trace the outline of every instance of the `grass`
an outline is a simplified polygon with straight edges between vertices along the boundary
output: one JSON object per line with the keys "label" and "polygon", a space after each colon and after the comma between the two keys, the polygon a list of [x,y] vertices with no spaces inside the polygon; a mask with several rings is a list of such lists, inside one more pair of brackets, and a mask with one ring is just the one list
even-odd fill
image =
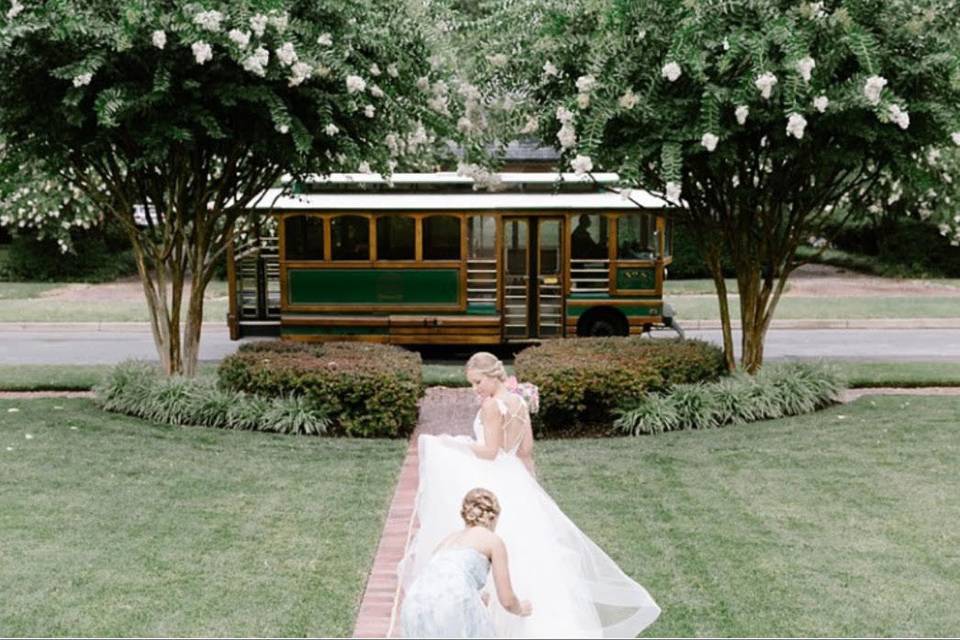
{"label": "grass", "polygon": [[[149,318],[145,301],[138,290],[136,297],[105,302],[101,300],[63,300],[39,297],[42,293],[66,286],[71,283],[40,283],[0,282],[0,300],[5,301],[0,307],[0,322],[148,322]],[[224,323],[227,311],[227,283],[223,281],[212,281],[207,287],[204,314],[205,321]]]}
{"label": "grass", "polygon": [[[782,297],[775,311],[774,320],[791,319],[834,319],[953,318],[960,317],[960,298],[944,296],[885,297],[796,297]],[[687,320],[714,320],[719,318],[717,299],[713,296],[694,297],[690,296],[665,296],[665,300],[675,307],[680,322]],[[729,295],[731,317],[739,319],[739,299]]]}
{"label": "grass", "polygon": [[884,362],[829,360],[832,366],[836,367],[847,380],[850,387],[860,388],[884,386],[901,387],[949,386],[960,386],[960,362],[952,361],[906,362]]}
{"label": "grass", "polygon": [[[5,303],[0,308],[0,322],[149,322],[149,317],[145,301],[120,300],[107,303],[90,301],[62,301],[46,299],[21,299]],[[226,300],[207,300],[204,306],[204,321],[225,323],[228,304]]]}
{"label": "grass", "polygon": [[[695,279],[673,280],[668,279],[663,282],[664,295],[715,295],[716,289],[712,279]],[[738,292],[738,287],[736,280],[728,277],[725,281],[728,292]],[[789,282],[786,289],[789,290]]]}
{"label": "grass", "polygon": [[38,297],[45,292],[65,286],[67,286],[63,283],[31,282],[0,282],[0,300],[33,299]]}
{"label": "grass", "polygon": [[960,529],[953,525],[960,520],[960,477],[955,471],[960,449],[960,398],[873,397],[806,416],[710,431],[610,440],[555,440],[538,443],[537,461],[542,480],[563,510],[631,575],[647,587],[664,612],[646,634],[658,636],[754,637],[949,636],[960,626],[960,611],[952,604],[960,600]]}
{"label": "grass", "polygon": [[[470,385],[466,378],[464,367],[466,359],[462,362],[445,364],[422,364],[422,371],[423,381],[425,386],[467,387]],[[513,364],[505,364],[505,369],[509,375],[514,375]]]}
{"label": "grass", "polygon": [[0,476],[0,629],[8,636],[280,636],[344,636],[350,633],[406,445],[403,441],[331,439],[163,426],[102,412],[86,400],[0,401],[0,454],[4,471]]}
{"label": "grass", "polygon": [[[97,384],[113,369],[113,365],[0,365],[0,390],[6,391],[89,390]],[[215,375],[217,363],[200,362],[200,374]]]}

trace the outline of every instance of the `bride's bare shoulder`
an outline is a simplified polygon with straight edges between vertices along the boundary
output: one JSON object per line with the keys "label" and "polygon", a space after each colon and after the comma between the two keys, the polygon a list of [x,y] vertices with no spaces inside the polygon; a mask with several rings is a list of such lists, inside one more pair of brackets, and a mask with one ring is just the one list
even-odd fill
{"label": "bride's bare shoulder", "polygon": [[502,412],[496,400],[490,396],[482,400],[480,405],[479,416],[481,420],[484,424],[497,424],[502,418]]}

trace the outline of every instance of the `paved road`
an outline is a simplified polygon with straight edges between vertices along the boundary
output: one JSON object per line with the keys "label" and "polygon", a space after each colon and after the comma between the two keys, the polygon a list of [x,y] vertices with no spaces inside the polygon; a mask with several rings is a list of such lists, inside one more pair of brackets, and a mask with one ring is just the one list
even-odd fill
{"label": "paved road", "polygon": [[[960,360],[960,329],[856,329],[778,330],[769,331],[766,352],[767,358],[814,357],[838,357],[860,359],[908,360],[945,359]],[[132,358],[157,360],[150,333],[142,331],[65,331],[11,330],[0,330],[0,364],[109,364]],[[225,328],[209,327],[204,330],[201,346],[201,360],[218,360],[236,350],[238,343],[230,341]],[[687,331],[687,336],[720,342],[720,331]],[[739,343],[739,333],[735,331],[735,340]]]}

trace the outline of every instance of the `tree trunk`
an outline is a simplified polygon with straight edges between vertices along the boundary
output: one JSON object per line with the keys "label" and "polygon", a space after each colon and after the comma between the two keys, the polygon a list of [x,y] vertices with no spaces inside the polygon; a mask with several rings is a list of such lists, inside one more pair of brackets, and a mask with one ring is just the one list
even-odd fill
{"label": "tree trunk", "polygon": [[750,263],[738,265],[738,285],[740,297],[741,319],[741,366],[748,373],[752,375],[756,373],[762,365],[763,357],[763,345],[767,324],[764,320],[764,312],[766,307],[767,295],[761,284],[761,270],[759,265]]}
{"label": "tree trunk", "polygon": [[198,274],[194,274],[192,281],[183,339],[183,371],[184,375],[191,377],[196,376],[199,357],[199,350],[203,318],[204,296],[208,279]]}
{"label": "tree trunk", "polygon": [[[169,265],[160,256],[148,255],[138,237],[130,234],[138,269],[145,295],[152,333],[162,369],[166,375],[185,374],[180,330],[181,322],[180,317],[184,283],[184,272],[178,265]],[[168,293],[172,302],[168,304]]]}
{"label": "tree trunk", "polygon": [[736,370],[736,364],[733,343],[731,321],[726,286],[722,266],[722,262],[719,251],[710,250],[705,257],[706,263],[713,279],[718,297],[722,334],[724,359],[726,368],[730,373]]}

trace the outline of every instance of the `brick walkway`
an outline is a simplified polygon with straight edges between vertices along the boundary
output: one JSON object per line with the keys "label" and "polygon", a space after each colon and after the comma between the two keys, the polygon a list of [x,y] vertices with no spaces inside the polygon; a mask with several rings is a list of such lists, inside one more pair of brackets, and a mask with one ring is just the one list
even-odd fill
{"label": "brick walkway", "polygon": [[435,387],[428,389],[421,403],[418,423],[411,440],[400,474],[361,603],[353,634],[356,638],[383,638],[397,635],[395,617],[399,611],[400,599],[397,566],[403,556],[412,528],[413,507],[419,480],[417,438],[421,433],[439,434],[443,433],[466,434],[471,432],[471,424],[478,407],[476,398],[471,389],[455,389]]}

